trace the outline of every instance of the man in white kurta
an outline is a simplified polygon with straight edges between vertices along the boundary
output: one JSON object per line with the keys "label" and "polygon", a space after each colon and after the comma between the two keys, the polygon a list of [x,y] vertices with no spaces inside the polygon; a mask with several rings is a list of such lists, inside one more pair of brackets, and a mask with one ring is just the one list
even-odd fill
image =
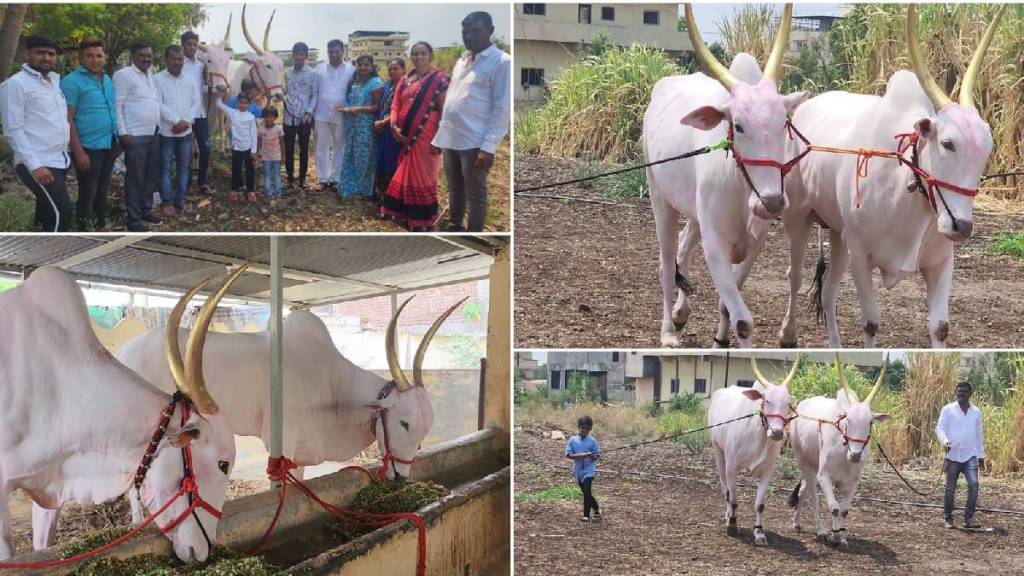
{"label": "man in white kurta", "polygon": [[936,426],[936,436],[946,452],[944,464],[946,479],[944,504],[945,524],[946,528],[953,528],[953,509],[956,486],[960,473],[964,475],[968,489],[967,500],[964,510],[964,528],[979,528],[973,519],[976,507],[979,489],[978,475],[979,467],[984,468],[984,454],[982,416],[979,408],[970,403],[972,387],[968,381],[961,381],[956,388],[956,401],[943,407]]}
{"label": "man in white kurta", "polygon": [[341,40],[334,39],[328,43],[328,60],[317,65],[315,72],[319,80],[319,94],[314,114],[316,146],[316,168],[321,187],[336,186],[340,178],[344,141],[341,113],[336,109],[345,105],[347,88],[355,70],[353,65],[344,61],[344,45]]}

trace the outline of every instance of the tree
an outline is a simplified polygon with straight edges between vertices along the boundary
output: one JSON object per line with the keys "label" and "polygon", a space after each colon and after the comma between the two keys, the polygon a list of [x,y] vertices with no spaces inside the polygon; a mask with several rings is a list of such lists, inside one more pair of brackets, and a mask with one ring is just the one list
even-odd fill
{"label": "tree", "polygon": [[27,4],[8,4],[3,14],[3,20],[0,26],[0,81],[5,80],[12,71],[19,43],[22,25],[28,6]]}
{"label": "tree", "polygon": [[188,26],[195,26],[206,20],[207,15],[201,4],[143,3],[126,4],[62,3],[62,4],[33,4],[30,15],[22,30],[23,34],[39,34],[51,37],[64,46],[73,46],[84,37],[95,36],[105,39],[108,62],[108,70],[113,71],[116,61],[136,41],[145,40],[153,44],[155,56],[162,56],[164,46],[179,43],[179,36]]}

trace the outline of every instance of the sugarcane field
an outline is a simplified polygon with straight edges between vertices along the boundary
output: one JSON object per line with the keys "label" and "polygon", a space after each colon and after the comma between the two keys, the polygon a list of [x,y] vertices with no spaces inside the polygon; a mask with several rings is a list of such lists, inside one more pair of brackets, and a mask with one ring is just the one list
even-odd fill
{"label": "sugarcane field", "polygon": [[[796,352],[574,351],[516,351],[517,372],[515,425],[515,574],[550,574],[598,566],[608,574],[1019,574],[1024,513],[1024,437],[1020,434],[1024,409],[1019,392],[1022,365],[1019,353],[937,352]],[[972,503],[965,477],[953,483],[950,526],[944,525],[945,463],[956,455],[942,448],[951,406],[956,409],[963,380],[974,387],[968,403],[980,412],[984,449]],[[595,474],[581,483],[569,455],[585,430],[596,442]],[[586,509],[585,493],[591,494],[596,511]],[[967,522],[963,508],[973,506]]]}
{"label": "sugarcane field", "polygon": [[[515,122],[516,280],[517,348],[712,347],[1016,348],[1024,331],[1017,319],[1024,310],[1022,232],[1024,183],[1021,30],[1024,8],[1013,4],[924,4],[778,5],[750,4],[678,6],[661,4],[659,29],[627,45],[602,14],[579,53],[517,94]],[[525,67],[548,62],[543,28],[564,17],[555,6],[540,17],[517,5],[517,63]]]}
{"label": "sugarcane field", "polygon": [[106,575],[169,574],[406,574],[420,576],[459,573],[509,574],[510,470],[508,383],[510,274],[505,238],[465,235],[458,244],[433,236],[233,236],[145,235],[41,236],[0,236],[0,322],[15,336],[0,343],[0,439],[0,573]]}

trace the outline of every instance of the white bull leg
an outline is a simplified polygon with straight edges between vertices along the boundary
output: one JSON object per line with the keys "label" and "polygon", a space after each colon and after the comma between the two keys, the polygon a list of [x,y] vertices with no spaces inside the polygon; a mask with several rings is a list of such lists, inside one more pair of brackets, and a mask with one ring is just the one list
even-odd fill
{"label": "white bull leg", "polygon": [[56,543],[58,521],[60,512],[60,508],[54,509],[46,509],[33,502],[32,509],[32,514],[33,546],[34,550],[41,550],[50,547]]}
{"label": "white bull leg", "polygon": [[818,483],[825,497],[829,512],[832,519],[832,532],[826,536],[826,542],[834,544],[838,542],[840,523],[839,525],[840,504],[835,494],[834,485],[833,481],[826,471],[819,470],[818,477]]}
{"label": "white bull leg", "polygon": [[[680,240],[677,255],[677,269],[684,285],[689,285],[689,274],[692,263],[695,248],[700,239],[700,227],[695,218],[689,218],[679,236]],[[689,295],[677,286],[677,297],[672,316],[676,330],[680,329],[686,324],[690,311]]]}
{"label": "white bull leg", "polygon": [[736,490],[737,471],[733,463],[727,461],[725,467],[725,477],[726,497],[727,507],[726,511],[727,529],[727,534],[735,537],[738,533],[737,517],[736,513],[738,506],[738,496]]}
{"label": "white bull leg", "polygon": [[844,493],[840,496],[838,521],[839,527],[838,537],[839,537],[837,544],[844,549],[848,548],[846,524],[849,512],[855,492],[856,485],[852,483],[850,487],[843,486],[842,488]]}
{"label": "white bull leg", "polygon": [[[793,527],[796,532],[802,532],[801,511],[804,504],[808,499],[810,493],[816,497],[816,481],[814,468],[805,468],[801,465],[801,487],[793,514]],[[816,524],[820,525],[820,521],[816,517]]]}
{"label": "white bull leg", "polygon": [[926,284],[928,304],[928,325],[932,348],[945,348],[949,330],[948,312],[950,295],[954,266],[954,257],[952,251],[946,257],[938,266],[920,269]]}
{"label": "white bull leg", "polygon": [[[766,225],[760,229],[754,239],[747,257],[742,263],[733,266],[734,273],[738,290],[741,291],[750,272],[755,263],[758,256],[766,244],[769,227]],[[729,317],[723,301],[719,300],[719,307],[720,316],[718,330],[716,336],[716,346],[728,347],[729,337]]]}
{"label": "white bull leg", "polygon": [[[838,327],[837,312],[837,304],[840,285],[850,260],[848,251],[842,240],[841,234],[835,231],[830,231],[830,254],[831,261],[826,271],[822,284],[822,303],[830,348],[842,348],[842,342]],[[870,271],[868,282],[870,287]],[[871,293],[873,299],[873,289]]]}
{"label": "white bull leg", "polygon": [[779,348],[796,348],[798,343],[798,298],[802,280],[803,258],[806,251],[807,241],[812,224],[806,216],[794,218],[791,224],[787,223],[787,231],[789,236],[790,264],[787,274],[790,290],[787,310],[779,334]]}
{"label": "white bull leg", "polygon": [[679,225],[679,213],[659,196],[652,193],[652,206],[654,213],[659,246],[663,312],[663,316],[661,328],[661,345],[667,347],[675,347],[679,345],[679,341],[672,316],[672,298],[676,292],[674,280],[676,267],[676,259],[677,237]]}
{"label": "white bull leg", "polygon": [[850,256],[850,270],[856,286],[861,309],[861,313],[864,335],[864,348],[875,348],[875,338],[880,322],[880,311],[875,297],[872,279],[872,270],[863,249],[848,246],[847,252]]}
{"label": "white bull leg", "polygon": [[[751,347],[752,317],[744,302],[734,274],[733,267],[727,255],[730,251],[726,245],[716,234],[705,232],[702,236],[702,243],[708,268],[720,297],[720,301],[724,304],[724,309],[719,308],[731,321],[731,326],[739,341],[740,347],[745,348]],[[725,341],[729,334],[720,340]]]}
{"label": "white bull leg", "polygon": [[[0,561],[7,560],[13,556],[14,550],[13,543],[11,537],[11,520],[8,499],[10,494],[4,493],[0,493]],[[4,484],[0,481],[0,485]]]}
{"label": "white bull leg", "polygon": [[132,522],[132,526],[137,526],[141,524],[145,521],[145,515],[139,494],[138,489],[133,486],[128,490],[128,498],[130,506]]}
{"label": "white bull leg", "polygon": [[772,477],[773,469],[769,468],[759,478],[755,503],[755,507],[756,519],[753,533],[754,535],[754,542],[756,546],[768,546],[768,541],[763,526],[763,514],[765,506],[765,500],[769,484]]}
{"label": "white bull leg", "polygon": [[724,453],[720,447],[714,445],[714,454],[717,472],[719,476],[721,492],[726,504],[726,524],[729,525],[732,510],[728,485],[728,477],[726,471],[726,463]]}

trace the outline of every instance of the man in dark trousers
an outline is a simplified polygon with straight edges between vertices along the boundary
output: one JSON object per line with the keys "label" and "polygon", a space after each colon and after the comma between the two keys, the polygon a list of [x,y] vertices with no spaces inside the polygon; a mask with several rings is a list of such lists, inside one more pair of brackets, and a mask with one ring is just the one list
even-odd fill
{"label": "man in dark trousers", "polygon": [[308,55],[308,46],[302,42],[295,43],[292,50],[293,68],[287,71],[285,79],[285,96],[283,126],[285,137],[285,164],[288,187],[295,187],[294,162],[295,141],[298,137],[299,149],[299,168],[298,183],[299,187],[304,186],[308,167],[309,145],[310,134],[314,123],[313,114],[318,100],[319,78],[313,70],[305,65]]}
{"label": "man in dark trousers", "polygon": [[973,519],[976,507],[979,489],[978,475],[979,468],[984,469],[984,454],[982,416],[979,408],[970,403],[973,388],[969,382],[963,381],[956,386],[956,401],[943,407],[936,426],[936,435],[946,452],[944,463],[946,478],[944,505],[945,528],[953,528],[953,511],[955,491],[959,475],[964,474],[968,491],[964,512],[964,528],[971,529],[981,528]]}
{"label": "man in dark trousers", "polygon": [[149,232],[148,224],[159,225],[163,221],[153,213],[153,194],[157,191],[160,165],[160,144],[158,130],[161,113],[161,105],[151,68],[153,57],[153,48],[148,42],[136,42],[131,49],[131,65],[115,72],[114,79],[118,129],[122,146],[125,151],[126,174],[125,181],[125,194],[127,213],[127,231],[132,232]]}

